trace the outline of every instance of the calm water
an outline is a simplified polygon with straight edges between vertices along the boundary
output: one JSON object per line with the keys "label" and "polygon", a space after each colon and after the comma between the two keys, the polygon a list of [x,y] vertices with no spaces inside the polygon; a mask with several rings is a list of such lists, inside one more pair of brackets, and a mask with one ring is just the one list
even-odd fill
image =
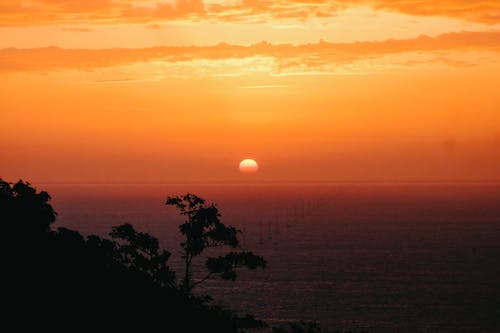
{"label": "calm water", "polygon": [[224,223],[233,225],[242,230],[242,247],[263,255],[268,261],[269,269],[242,273],[236,282],[208,281],[200,292],[208,292],[216,299],[242,312],[248,311],[272,323],[300,320],[318,320],[325,328],[366,330],[370,332],[500,332],[500,185],[465,184],[459,185],[420,184],[236,185],[198,185],[42,185],[53,197],[53,205],[59,213],[58,225],[74,228],[84,233],[106,234],[111,226],[127,222],[160,238],[163,245],[173,253],[172,266],[178,266],[180,257],[177,227],[182,221],[173,209],[164,205],[166,196],[192,192],[218,204]]}

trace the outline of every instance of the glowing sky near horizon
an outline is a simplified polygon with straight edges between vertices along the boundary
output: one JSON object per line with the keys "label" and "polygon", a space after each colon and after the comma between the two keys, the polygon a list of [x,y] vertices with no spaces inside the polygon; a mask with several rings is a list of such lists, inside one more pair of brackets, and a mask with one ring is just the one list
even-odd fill
{"label": "glowing sky near horizon", "polygon": [[234,168],[243,156],[253,156],[266,170],[255,175],[255,181],[340,180],[479,180],[500,180],[500,124],[498,82],[500,74],[500,3],[490,1],[364,0],[332,1],[219,1],[181,0],[177,1],[59,0],[5,1],[0,3],[0,117],[2,123],[0,176],[11,181],[21,177],[36,182],[240,181],[242,175]]}

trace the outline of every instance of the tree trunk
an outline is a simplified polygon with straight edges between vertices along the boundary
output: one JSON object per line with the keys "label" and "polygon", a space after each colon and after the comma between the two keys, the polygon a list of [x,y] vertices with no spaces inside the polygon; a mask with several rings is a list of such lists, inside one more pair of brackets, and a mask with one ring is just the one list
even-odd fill
{"label": "tree trunk", "polygon": [[191,271],[190,273],[191,267],[191,258],[187,250],[186,249],[185,256],[185,275],[182,284],[182,289],[187,293],[189,293],[191,290]]}

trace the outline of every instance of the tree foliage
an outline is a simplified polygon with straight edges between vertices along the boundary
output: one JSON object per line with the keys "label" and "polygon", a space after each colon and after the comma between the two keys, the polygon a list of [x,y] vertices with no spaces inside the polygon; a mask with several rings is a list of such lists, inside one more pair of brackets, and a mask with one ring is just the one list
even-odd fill
{"label": "tree foliage", "polygon": [[272,333],[328,333],[321,330],[320,325],[316,322],[308,322],[301,321],[297,322],[290,322],[280,327],[273,327]]}
{"label": "tree foliage", "polygon": [[0,178],[0,197],[1,217],[9,231],[16,233],[21,233],[25,237],[35,237],[47,233],[50,229],[50,225],[55,221],[57,214],[49,203],[51,196],[45,191],[38,192],[27,182],[20,180],[14,184],[6,182]]}
{"label": "tree foliage", "polygon": [[213,257],[207,258],[206,265],[209,271],[216,274],[219,274],[222,279],[229,280],[235,280],[237,275],[236,274],[236,269],[243,267],[251,269],[255,269],[259,267],[266,267],[266,262],[261,256],[257,256],[250,252],[230,252],[223,256]]}
{"label": "tree foliage", "polygon": [[[27,182],[8,183],[0,179],[0,217],[4,230],[2,234],[2,259],[3,263],[5,318],[41,318],[37,323],[38,328],[72,328],[64,326],[64,322],[86,324],[94,328],[104,324],[117,330],[135,327],[139,330],[157,329],[158,325],[165,325],[167,331],[180,328],[184,332],[203,332],[238,333],[245,329],[263,327],[264,323],[251,316],[240,317],[231,311],[210,303],[205,299],[179,290],[174,273],[168,266],[169,252],[160,248],[158,239],[127,224],[113,227],[108,238],[95,235],[84,236],[78,232],[64,227],[52,229],[57,215],[49,203],[51,198],[47,192],[39,192]],[[200,208],[190,217],[192,221],[202,221],[204,225],[181,226],[181,232],[190,239],[182,246],[192,255],[200,255],[206,247],[223,245],[238,246],[237,229],[220,224],[218,211],[214,206],[206,207],[195,199],[192,207],[186,207],[186,213],[193,214],[192,208]],[[213,262],[212,270],[219,272],[229,271],[230,263]],[[235,266],[249,265],[251,259],[240,260],[230,259]]]}
{"label": "tree foliage", "polygon": [[263,257],[255,255],[251,252],[231,252],[223,256],[206,258],[205,266],[209,272],[202,278],[195,281],[193,277],[192,266],[194,258],[201,255],[204,251],[210,248],[222,247],[237,248],[239,245],[237,234],[241,232],[232,226],[227,226],[220,221],[221,216],[215,204],[209,204],[203,199],[193,194],[188,193],[182,196],[167,197],[166,205],[176,207],[181,215],[185,217],[185,222],[178,227],[185,240],[181,243],[184,253],[183,257],[185,267],[184,276],[181,283],[181,287],[184,291],[189,292],[196,286],[209,278],[212,274],[217,274],[222,278],[228,280],[236,280],[236,269],[243,267],[254,269],[258,267],[262,268],[266,268],[266,262]]}
{"label": "tree foliage", "polygon": [[113,226],[110,236],[118,241],[116,248],[118,255],[118,261],[126,267],[143,272],[152,278],[155,282],[161,286],[168,286],[173,287],[175,282],[175,272],[170,269],[168,265],[168,260],[171,254],[168,251],[160,249],[158,239],[146,233],[136,231],[131,224],[126,224],[114,227]]}

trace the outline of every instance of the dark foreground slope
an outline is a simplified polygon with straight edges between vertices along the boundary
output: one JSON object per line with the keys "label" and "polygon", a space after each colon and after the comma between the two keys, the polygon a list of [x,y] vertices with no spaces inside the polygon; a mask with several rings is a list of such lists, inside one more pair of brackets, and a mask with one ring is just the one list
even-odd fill
{"label": "dark foreground slope", "polygon": [[[118,242],[94,236],[84,237],[77,232],[64,228],[54,229],[52,225],[56,219],[56,214],[49,203],[50,197],[46,192],[38,192],[26,183],[9,184],[0,179],[0,217],[2,224],[2,272],[4,277],[2,299],[4,324],[14,324],[18,329],[27,326],[35,327],[40,330],[45,328],[74,330],[79,328],[98,329],[137,329],[141,331],[156,328],[164,332],[238,332],[246,328],[257,327],[263,325],[249,316],[241,318],[229,311],[213,305],[204,300],[182,292],[172,282],[172,273],[158,261],[168,259],[168,253],[151,250],[150,244]],[[132,236],[142,235],[131,228]],[[158,276],[162,279],[162,283],[158,283]]]}

